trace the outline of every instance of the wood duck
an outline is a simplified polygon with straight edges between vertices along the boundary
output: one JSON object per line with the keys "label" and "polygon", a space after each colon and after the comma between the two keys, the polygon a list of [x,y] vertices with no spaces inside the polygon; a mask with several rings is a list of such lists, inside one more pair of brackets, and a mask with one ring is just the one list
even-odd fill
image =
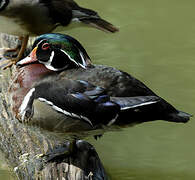
{"label": "wood duck", "polygon": [[[134,123],[133,119],[128,121],[124,120],[123,114],[128,112],[128,119],[131,119],[131,114],[134,116],[139,110],[158,102],[160,97],[154,96],[119,97],[111,97],[104,88],[92,84],[83,80],[74,80],[61,76],[61,73],[52,71],[45,67],[43,64],[23,64],[26,59],[22,60],[23,67],[17,68],[17,72],[14,76],[13,83],[10,89],[12,102],[12,109],[16,117],[22,122],[31,125],[35,125],[47,130],[54,132],[77,132],[89,130],[104,129],[106,127],[110,128],[111,125],[124,125]],[[48,45],[44,44],[45,48]]]}
{"label": "wood duck", "polygon": [[[73,94],[71,96],[78,104],[83,106],[80,110],[80,116],[82,110],[83,114],[87,108],[94,108],[89,104],[94,102],[99,103],[101,102],[115,105],[110,108],[118,106],[122,107],[131,105],[134,106],[134,102],[129,104],[129,98],[133,97],[142,96],[139,102],[140,106],[136,108],[127,108],[127,110],[119,113],[120,115],[114,120],[114,124],[120,125],[133,124],[156,120],[162,120],[186,123],[190,118],[190,114],[177,110],[170,104],[156,94],[141,82],[125,72],[103,65],[96,65],[92,64],[89,56],[83,46],[74,38],[63,34],[51,33],[39,36],[35,41],[33,45],[33,49],[29,56],[17,63],[20,68],[18,68],[18,75],[15,76],[15,81],[12,88],[13,110],[23,117],[18,119],[22,120],[26,115],[29,122],[33,115],[32,100],[37,98],[50,105],[55,109],[60,108],[58,112],[66,110],[69,114],[74,105],[74,101],[62,98],[61,94],[67,95],[68,90],[65,91],[66,88],[71,89]],[[151,99],[153,103],[149,100],[147,96],[154,96],[160,98],[157,102],[153,99]],[[82,114],[91,122],[87,124],[97,124],[87,115]],[[67,101],[73,103],[66,109],[64,109],[66,105],[62,103]],[[71,84],[79,84],[80,90],[81,91],[73,90],[75,87]],[[119,114],[113,112],[107,116],[111,117],[106,123],[117,114]],[[50,78],[45,81],[45,77],[55,77],[53,81],[57,82],[47,83],[52,80]],[[123,97],[129,97],[119,103],[119,97],[123,99]],[[32,82],[42,82],[37,85]],[[93,116],[94,109],[89,111],[93,112],[90,117]],[[61,104],[56,104],[58,99]],[[21,112],[17,112],[19,108]],[[72,113],[76,114],[76,110]],[[98,117],[98,113],[94,113]],[[69,84],[67,86],[66,80]],[[29,107],[31,109],[26,111]]]}
{"label": "wood duck", "polygon": [[10,66],[17,61],[22,58],[25,48],[26,48],[29,36],[35,35],[39,35],[45,33],[51,32],[58,26],[62,26],[64,27],[69,25],[72,21],[78,22],[82,22],[83,24],[87,24],[98,29],[108,32],[115,32],[119,30],[110,23],[102,19],[98,14],[98,13],[92,10],[81,7],[75,2],[72,0],[30,0],[32,1],[24,0],[0,0],[0,11],[1,23],[0,32],[19,36],[22,41],[22,45],[17,47],[18,48],[7,50],[10,51],[19,51],[17,58],[12,59],[12,61],[8,60],[9,61],[5,62],[5,60],[3,66],[6,63],[5,68]]}

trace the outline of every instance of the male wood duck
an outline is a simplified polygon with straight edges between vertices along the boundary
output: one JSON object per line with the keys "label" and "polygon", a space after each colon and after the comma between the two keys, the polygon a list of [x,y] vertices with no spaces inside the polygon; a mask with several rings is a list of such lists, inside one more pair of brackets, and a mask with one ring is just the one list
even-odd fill
{"label": "male wood duck", "polygon": [[61,73],[56,73],[48,69],[42,64],[25,64],[25,66],[18,68],[16,73],[13,78],[13,83],[10,90],[12,95],[12,109],[15,115],[21,122],[38,126],[53,132],[79,132],[85,130],[105,129],[106,125],[109,129],[111,125],[123,125],[130,124],[120,118],[124,115],[123,114],[128,112],[129,117],[141,109],[159,101],[158,96],[147,96],[125,97],[113,97],[109,96],[104,88],[92,84],[83,80],[76,80],[68,79],[65,77],[61,77]]}
{"label": "male wood duck", "polygon": [[[17,63],[19,67],[12,88],[13,110],[20,121],[31,123],[35,122],[40,125],[43,121],[47,124],[47,118],[44,117],[45,108],[33,101],[37,98],[39,103],[47,104],[47,110],[51,105],[52,113],[53,110],[62,116],[70,116],[78,119],[82,116],[85,123],[92,127],[96,127],[101,124],[105,125],[112,124],[121,125],[134,124],[156,120],[162,120],[185,123],[189,120],[191,115],[176,109],[170,104],[158,96],[141,82],[125,72],[103,65],[93,65],[87,53],[82,45],[75,38],[62,34],[51,33],[39,36],[34,42],[33,49],[29,56]],[[33,119],[33,111],[38,118],[41,123]],[[40,112],[35,108],[36,104],[40,108]],[[155,97],[159,98],[159,100],[153,99]],[[54,125],[56,120],[52,119]],[[107,118],[102,121],[102,117]],[[121,109],[127,109],[124,111]],[[112,112],[109,114],[105,113]]]}
{"label": "male wood duck", "polygon": [[65,27],[69,25],[72,21],[79,22],[83,22],[80,24],[87,24],[98,29],[108,32],[115,32],[119,30],[110,23],[101,18],[98,13],[92,10],[81,7],[75,2],[72,0],[12,0],[0,0],[0,22],[1,20],[0,32],[19,36],[22,41],[22,45],[17,47],[16,49],[11,49],[7,51],[19,51],[17,58],[12,59],[12,61],[8,60],[6,63],[5,60],[3,66],[5,63],[7,68],[22,58],[25,48],[26,48],[29,36],[35,35],[39,35],[45,33],[52,32],[57,26],[61,26]]}

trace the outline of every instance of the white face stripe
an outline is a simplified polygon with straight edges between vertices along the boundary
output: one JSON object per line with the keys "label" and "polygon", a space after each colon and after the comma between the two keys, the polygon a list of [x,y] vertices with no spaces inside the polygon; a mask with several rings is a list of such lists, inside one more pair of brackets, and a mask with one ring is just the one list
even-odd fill
{"label": "white face stripe", "polygon": [[38,61],[46,66],[49,70],[56,71],[60,71],[67,68],[68,67],[68,63],[65,67],[59,68],[58,69],[53,67],[51,64],[55,55],[55,52],[53,51],[52,50],[49,61],[46,62],[39,60]]}
{"label": "white face stripe", "polygon": [[41,40],[36,46],[37,48],[39,45],[40,44],[44,41],[47,40],[45,39]]}
{"label": "white face stripe", "polygon": [[41,62],[49,69],[55,71],[57,70],[51,66],[51,64],[53,60],[55,53],[56,52],[52,51],[50,57],[49,61],[46,62],[40,61]]}
{"label": "white face stripe", "polygon": [[82,68],[86,69],[85,65],[87,64],[85,62],[83,56],[82,57],[80,53],[81,58],[84,63],[84,65],[77,62],[73,59],[71,58],[69,54],[67,54],[64,50],[60,49],[66,56],[68,56],[69,59],[77,65],[82,67]]}
{"label": "white face stripe", "polygon": [[151,102],[146,102],[139,104],[135,104],[137,105],[127,107],[121,108],[121,110],[125,110],[134,108],[143,106],[152,104],[158,102],[156,101],[149,101]]}
{"label": "white face stripe", "polygon": [[60,49],[61,53],[62,52],[67,56],[68,56],[69,59],[77,65],[79,65],[75,60],[71,58],[69,54],[67,54],[64,50]]}
{"label": "white face stripe", "polygon": [[55,105],[50,101],[46,100],[48,99],[42,98],[38,98],[39,100],[46,103],[51,106],[52,106],[53,109],[66,115],[72,117],[84,120],[93,127],[93,125],[91,121],[86,117],[81,115],[77,115],[77,114],[66,111],[60,108]]}
{"label": "white face stripe", "polygon": [[22,120],[24,120],[25,113],[25,109],[27,108],[29,101],[35,90],[35,88],[32,88],[26,95],[23,100],[21,105],[19,109],[19,112],[22,117]]}
{"label": "white face stripe", "polygon": [[56,52],[52,51],[50,58],[48,62],[48,64],[49,62],[51,66],[51,63],[54,57],[55,53]]}
{"label": "white face stripe", "polygon": [[52,51],[51,54],[49,61],[46,62],[39,60],[38,61],[43,64],[47,67],[48,65],[48,67],[51,66],[51,63],[54,57],[55,53],[56,52]]}
{"label": "white face stripe", "polygon": [[50,70],[55,71],[59,71],[65,69],[65,67],[56,69],[57,68],[54,68],[51,64],[55,55],[55,52],[53,51],[52,50],[49,61],[46,62],[39,60],[38,61],[43,64]]}
{"label": "white face stripe", "polygon": [[82,52],[79,50],[79,53],[83,63],[84,67],[86,67],[87,66]]}

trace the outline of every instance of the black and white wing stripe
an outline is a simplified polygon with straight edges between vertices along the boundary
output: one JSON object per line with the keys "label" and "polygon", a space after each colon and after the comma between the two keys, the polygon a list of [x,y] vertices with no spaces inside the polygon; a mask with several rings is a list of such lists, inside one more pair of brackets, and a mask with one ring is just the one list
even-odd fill
{"label": "black and white wing stripe", "polygon": [[131,109],[139,109],[141,107],[146,106],[157,103],[158,101],[159,103],[160,98],[156,96],[138,96],[134,97],[111,97],[111,100],[116,103],[120,105],[120,110],[123,111]]}
{"label": "black and white wing stripe", "polygon": [[[159,97],[153,96],[124,97],[110,97],[105,93],[103,88],[95,86],[85,81],[77,81],[66,79],[68,80],[63,79],[63,81],[46,81],[39,84],[30,90],[25,97],[20,107],[20,114],[23,121],[29,121],[32,116],[33,112],[33,100],[37,99],[49,105],[56,111],[74,119],[79,119],[89,124],[92,128],[98,125],[105,125],[109,126],[115,123],[118,118],[122,112],[128,112],[128,110],[138,110],[143,107],[159,102]],[[127,114],[130,116],[132,114]]]}
{"label": "black and white wing stripe", "polygon": [[25,97],[20,107],[20,112],[23,122],[26,117],[26,109],[32,109],[33,105],[33,101],[36,99],[49,105],[56,111],[62,113],[66,116],[79,119],[85,121],[93,127],[97,122],[93,120],[97,118],[97,113],[101,115],[101,108],[100,104],[104,101],[108,99],[104,97],[104,93],[104,89],[92,85],[84,81],[62,80],[66,83],[63,86],[61,81],[53,82],[43,82],[39,84],[30,90]]}

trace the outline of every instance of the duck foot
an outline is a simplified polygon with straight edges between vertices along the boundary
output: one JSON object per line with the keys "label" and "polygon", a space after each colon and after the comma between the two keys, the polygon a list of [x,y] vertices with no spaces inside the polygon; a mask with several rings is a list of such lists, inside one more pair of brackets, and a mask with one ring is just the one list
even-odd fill
{"label": "duck foot", "polygon": [[26,36],[22,37],[19,37],[19,38],[22,42],[21,47],[20,45],[15,48],[9,49],[6,50],[4,54],[5,58],[6,56],[10,57],[10,53],[12,57],[17,55],[17,57],[13,58],[7,60],[6,64],[0,66],[4,69],[2,70],[4,70],[11,67],[11,66],[15,64],[20,60],[24,57],[23,56],[25,49],[26,49],[29,37],[30,36]]}

